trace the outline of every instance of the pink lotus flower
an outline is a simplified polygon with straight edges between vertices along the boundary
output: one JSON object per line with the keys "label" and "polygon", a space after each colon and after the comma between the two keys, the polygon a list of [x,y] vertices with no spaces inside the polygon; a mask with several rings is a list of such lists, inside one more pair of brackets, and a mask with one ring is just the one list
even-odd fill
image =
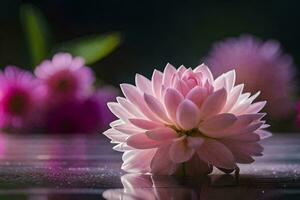
{"label": "pink lotus flower", "polygon": [[193,70],[182,66],[177,70],[168,63],[163,73],[157,70],[154,71],[151,81],[141,75],[136,74],[136,86],[128,84],[120,84],[125,97],[117,97],[117,102],[108,103],[110,109],[119,119],[111,123],[112,128],[103,133],[117,145],[113,148],[118,151],[124,152],[122,169],[128,172],[167,174],[183,173],[187,175],[196,175],[210,173],[213,165],[226,172],[231,172],[238,167],[236,163],[250,163],[254,161],[253,156],[261,156],[263,148],[256,142],[271,135],[263,129],[269,126],[262,119],[265,114],[259,112],[266,105],[265,101],[253,103],[259,92],[252,96],[248,93],[242,93],[243,84],[235,86],[235,71],[230,71],[214,79],[208,67],[204,63]]}
{"label": "pink lotus flower", "polygon": [[44,83],[50,99],[54,99],[58,100],[65,99],[70,99],[76,97],[84,96],[90,94],[93,82],[94,82],[94,76],[92,70],[89,68],[84,66],[84,61],[82,58],[78,57],[73,58],[70,54],[66,53],[59,53],[53,56],[52,61],[48,60],[44,61],[37,67],[35,71],[35,75]]}
{"label": "pink lotus flower", "polygon": [[278,117],[289,114],[293,107],[293,103],[291,97],[293,90],[292,78],[294,73],[293,68],[293,63],[292,59],[289,55],[283,54],[280,48],[280,45],[277,41],[271,40],[264,42],[252,36],[247,35],[236,38],[230,38],[215,44],[205,61],[211,68],[212,73],[216,76],[218,76],[227,71],[235,68],[237,75],[237,84],[245,83],[245,90],[252,93],[259,90],[262,92],[261,99],[269,101],[266,107],[266,110],[271,117]]}
{"label": "pink lotus flower", "polygon": [[0,72],[0,128],[16,127],[21,127],[27,119],[31,118],[32,115],[38,106],[39,104],[39,100],[42,94],[37,90],[38,88],[37,81],[30,72],[22,70],[13,66],[9,66],[5,68],[4,72]]}

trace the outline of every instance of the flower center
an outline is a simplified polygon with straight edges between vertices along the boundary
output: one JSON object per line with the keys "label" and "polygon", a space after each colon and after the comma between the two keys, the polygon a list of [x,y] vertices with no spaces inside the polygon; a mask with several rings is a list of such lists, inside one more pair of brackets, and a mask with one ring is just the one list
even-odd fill
{"label": "flower center", "polygon": [[58,72],[58,73],[53,75],[48,81],[48,84],[52,91],[56,93],[66,94],[67,93],[69,94],[75,92],[77,89],[77,81],[73,74],[69,71],[63,70],[65,71]]}
{"label": "flower center", "polygon": [[172,129],[176,131],[176,132],[179,137],[183,136],[196,137],[204,137],[204,136],[200,131],[198,128],[188,129],[190,130],[185,130],[179,129],[174,126],[171,126]]}
{"label": "flower center", "polygon": [[7,94],[7,95],[3,100],[4,110],[8,113],[15,115],[21,115],[27,112],[28,107],[29,103],[29,98],[28,94],[24,91],[20,89],[15,89],[11,91]]}
{"label": "flower center", "polygon": [[68,91],[72,89],[72,82],[66,79],[61,79],[59,80],[58,80],[55,86],[55,89],[58,91],[65,92],[63,91]]}

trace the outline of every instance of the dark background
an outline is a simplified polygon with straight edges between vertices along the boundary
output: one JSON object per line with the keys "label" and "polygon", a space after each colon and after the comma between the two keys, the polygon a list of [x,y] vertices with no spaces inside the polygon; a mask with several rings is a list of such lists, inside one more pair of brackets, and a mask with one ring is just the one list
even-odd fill
{"label": "dark background", "polygon": [[53,33],[52,42],[56,43],[91,34],[105,33],[113,31],[118,31],[122,34],[123,42],[119,49],[109,56],[92,66],[96,72],[98,77],[108,83],[116,85],[122,82],[133,82],[135,73],[138,72],[150,76],[154,67],[162,69],[168,61],[177,66],[183,64],[190,67],[195,67],[208,52],[213,42],[224,39],[229,36],[238,36],[243,33],[253,34],[263,39],[275,38],[280,41],[285,51],[291,54],[294,58],[296,65],[300,63],[300,32],[299,25],[300,13],[299,8],[300,2],[296,0],[292,1],[284,1],[280,0],[268,1],[257,0],[253,1],[220,1],[212,0],[203,2],[198,0],[173,1],[109,0],[105,1],[95,0],[78,1],[74,0],[25,1],[15,0],[1,0],[0,15],[0,64],[2,68],[8,64],[14,64],[30,69],[28,55],[20,21],[19,10],[21,3],[31,3],[40,9],[46,17]]}

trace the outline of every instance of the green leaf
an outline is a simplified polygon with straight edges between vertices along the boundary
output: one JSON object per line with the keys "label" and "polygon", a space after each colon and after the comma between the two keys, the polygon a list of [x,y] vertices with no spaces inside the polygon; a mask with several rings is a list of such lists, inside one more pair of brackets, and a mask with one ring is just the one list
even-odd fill
{"label": "green leaf", "polygon": [[87,64],[92,64],[102,59],[106,56],[108,55],[119,46],[121,41],[121,37],[119,33],[111,33],[109,34],[102,35],[96,36],[87,36],[64,43],[55,48],[55,52],[61,51],[62,52],[68,52],[74,55],[75,56],[79,56],[84,58]]}
{"label": "green leaf", "polygon": [[21,22],[23,26],[24,31],[27,42],[28,47],[31,60],[31,64],[34,66],[38,65],[41,61],[47,57],[48,53],[47,43],[47,39],[49,36],[46,20],[40,10],[32,5],[28,4],[22,4],[20,10]]}

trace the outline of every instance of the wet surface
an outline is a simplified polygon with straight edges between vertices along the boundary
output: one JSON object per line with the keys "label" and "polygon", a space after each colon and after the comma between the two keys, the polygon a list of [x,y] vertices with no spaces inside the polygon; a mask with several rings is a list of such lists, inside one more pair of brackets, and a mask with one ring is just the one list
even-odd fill
{"label": "wet surface", "polygon": [[107,138],[100,136],[86,136],[78,135],[72,136],[12,135],[0,135],[0,199],[30,199],[34,200],[61,199],[140,199],[246,199],[300,199],[300,135],[294,134],[280,134],[264,141],[265,153],[263,157],[257,158],[255,163],[250,165],[240,165],[241,171],[238,179],[232,175],[224,175],[215,169],[211,176],[180,179],[172,177],[126,174],[120,170],[121,162],[121,154],[112,150]]}

